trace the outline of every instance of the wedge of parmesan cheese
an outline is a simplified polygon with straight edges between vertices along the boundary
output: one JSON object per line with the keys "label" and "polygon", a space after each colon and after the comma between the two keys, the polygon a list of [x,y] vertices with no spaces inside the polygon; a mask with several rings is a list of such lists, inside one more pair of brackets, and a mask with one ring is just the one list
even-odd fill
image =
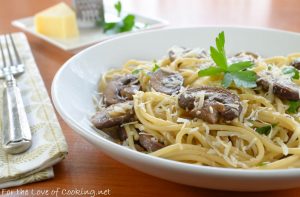
{"label": "wedge of parmesan cheese", "polygon": [[35,15],[34,20],[35,28],[37,32],[43,34],[47,36],[59,38],[64,38],[75,37],[79,35],[79,33],[77,25],[75,12],[66,4],[62,2],[58,4],[40,12]]}

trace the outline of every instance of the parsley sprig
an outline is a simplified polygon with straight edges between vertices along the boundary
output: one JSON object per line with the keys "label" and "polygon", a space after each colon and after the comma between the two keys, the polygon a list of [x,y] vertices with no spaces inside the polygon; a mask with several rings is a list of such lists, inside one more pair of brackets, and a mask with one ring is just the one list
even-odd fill
{"label": "parsley sprig", "polygon": [[299,74],[299,70],[291,66],[287,67],[284,67],[282,70],[283,75],[284,74],[288,74],[291,75],[292,79],[299,79],[300,75]]}
{"label": "parsley sprig", "polygon": [[288,104],[289,108],[288,106],[287,112],[290,114],[294,114],[298,112],[298,108],[300,107],[300,101],[289,101]]}
{"label": "parsley sprig", "polygon": [[224,48],[225,44],[225,36],[223,30],[218,36],[216,39],[216,48],[212,46],[210,48],[210,53],[211,57],[215,63],[217,65],[199,71],[198,74],[199,77],[204,76],[212,76],[224,73],[224,77],[222,81],[222,85],[226,88],[228,87],[234,82],[237,87],[239,87],[252,88],[257,86],[256,84],[257,76],[255,72],[254,71],[246,70],[249,68],[253,66],[253,64],[251,61],[247,61],[235,63],[228,65],[228,63],[225,50]]}

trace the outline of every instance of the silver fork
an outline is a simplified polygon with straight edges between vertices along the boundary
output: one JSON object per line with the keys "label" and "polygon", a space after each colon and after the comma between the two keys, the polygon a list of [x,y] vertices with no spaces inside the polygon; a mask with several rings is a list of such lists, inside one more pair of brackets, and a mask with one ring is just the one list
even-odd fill
{"label": "silver fork", "polygon": [[[24,66],[22,63],[11,34],[7,35],[4,35],[5,47],[1,45],[1,38],[0,41],[0,48],[3,64],[2,72],[5,79],[5,86],[3,92],[3,101],[2,124],[2,145],[4,150],[8,153],[13,154],[17,154],[25,151],[31,146],[32,142],[32,138],[30,129],[29,124],[27,119],[21,94],[16,82],[14,76],[22,74],[24,71]],[[8,58],[5,57],[5,51],[6,51]]]}

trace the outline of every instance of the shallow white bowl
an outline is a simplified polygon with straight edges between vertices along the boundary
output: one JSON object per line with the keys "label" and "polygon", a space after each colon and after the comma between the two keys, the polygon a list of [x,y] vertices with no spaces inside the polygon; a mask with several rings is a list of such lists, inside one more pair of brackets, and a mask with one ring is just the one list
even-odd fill
{"label": "shallow white bowl", "polygon": [[137,152],[121,146],[110,141],[101,136],[91,128],[88,118],[94,111],[94,107],[92,101],[92,95],[96,92],[98,79],[102,73],[113,67],[120,67],[127,59],[135,59],[150,60],[157,59],[165,55],[168,48],[174,45],[190,47],[200,47],[207,48],[214,43],[215,38],[219,32],[225,31],[226,37],[226,47],[228,52],[237,52],[244,50],[255,52],[265,56],[284,55],[294,52],[300,52],[300,34],[268,29],[263,29],[232,27],[200,27],[194,28],[166,29],[125,36],[104,42],[89,48],[76,55],[64,64],[56,75],[52,85],[52,96],[55,106],[59,113],[69,126],[87,140],[97,146],[105,153],[115,159],[127,165],[151,175],[179,183],[206,188],[243,191],[257,191],[283,189],[295,187],[300,187],[300,169],[266,170],[254,170],[228,169],[211,167],[199,166],[177,162],[159,158]]}

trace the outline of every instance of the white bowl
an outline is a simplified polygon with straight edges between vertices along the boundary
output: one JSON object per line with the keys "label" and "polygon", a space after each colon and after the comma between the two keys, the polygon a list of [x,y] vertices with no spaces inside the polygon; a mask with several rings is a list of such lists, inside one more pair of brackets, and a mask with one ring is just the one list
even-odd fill
{"label": "white bowl", "polygon": [[300,34],[268,29],[263,29],[232,27],[200,27],[192,28],[166,29],[125,36],[101,43],[87,49],[76,55],[64,64],[56,75],[52,85],[52,96],[54,104],[59,113],[69,126],[87,140],[97,146],[105,153],[115,159],[127,165],[151,175],[179,183],[200,187],[225,190],[248,191],[255,191],[285,189],[296,187],[300,187],[300,169],[264,170],[251,170],[233,169],[199,166],[177,162],[155,157],[134,151],[114,143],[101,136],[91,128],[88,118],[95,110],[92,101],[92,95],[96,92],[98,79],[102,73],[113,67],[120,67],[126,60],[131,59],[151,60],[159,58],[165,55],[168,48],[174,45],[190,47],[200,47],[207,48],[214,43],[215,38],[219,32],[225,31],[226,37],[226,47],[228,52],[238,52],[242,50],[257,52],[265,56],[284,55],[294,52],[300,52]]}

